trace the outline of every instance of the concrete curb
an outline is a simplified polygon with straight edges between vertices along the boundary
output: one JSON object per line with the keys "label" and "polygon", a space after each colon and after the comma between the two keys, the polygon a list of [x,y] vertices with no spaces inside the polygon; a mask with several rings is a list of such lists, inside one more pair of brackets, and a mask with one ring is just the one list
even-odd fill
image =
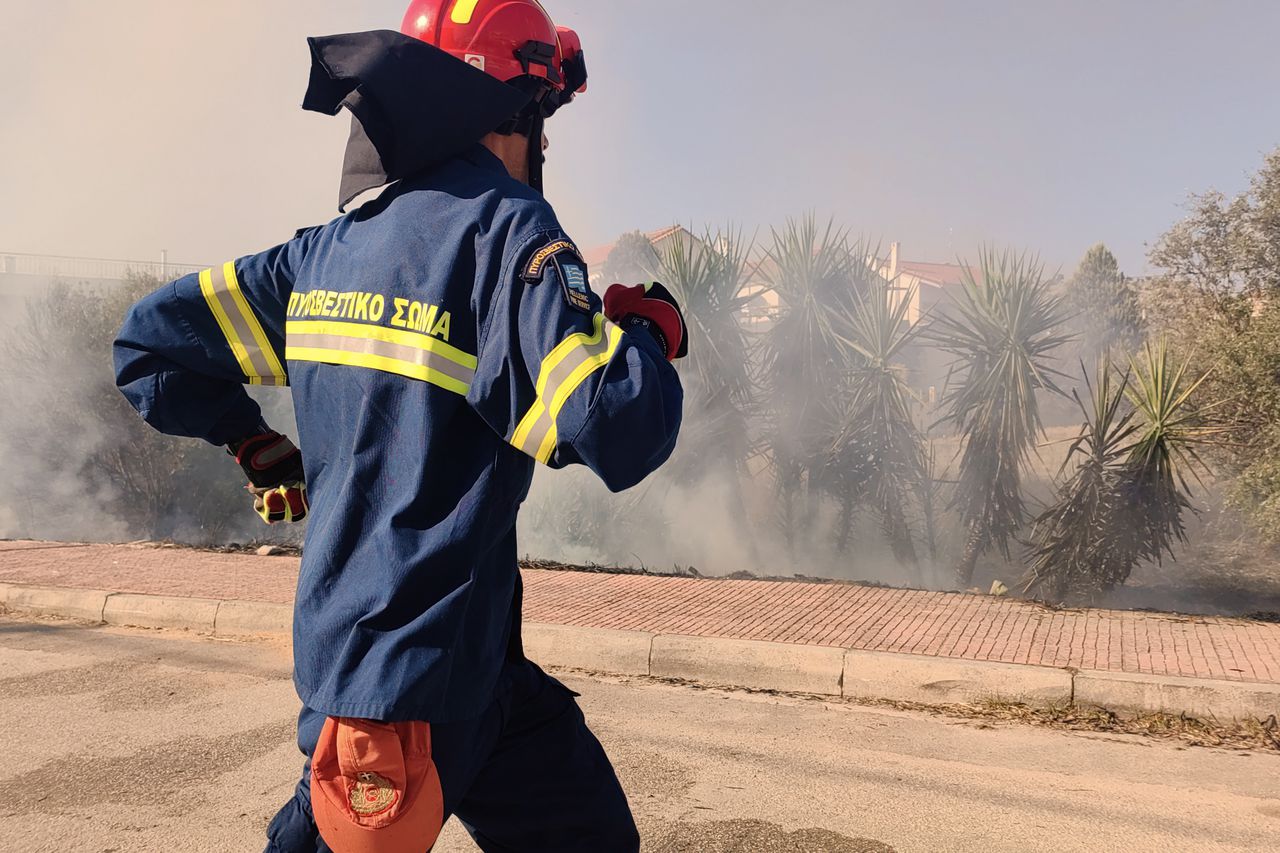
{"label": "concrete curb", "polygon": [[101,623],[107,600],[111,595],[110,591],[66,588],[49,588],[9,585],[5,593],[4,604],[10,610],[40,616],[55,616]]}
{"label": "concrete curb", "polygon": [[522,638],[526,653],[530,659],[555,666],[603,672],[619,675],[646,676],[650,674],[652,645],[655,635],[649,633],[534,623],[525,623],[522,627]]}
{"label": "concrete curb", "polygon": [[[717,686],[834,696],[937,703],[970,702],[994,698],[1040,706],[1092,705],[1143,712],[1160,712],[1223,720],[1280,716],[1280,684],[1073,670],[1060,668],[726,638],[656,634],[526,622],[523,641],[530,658],[545,666],[587,670],[616,675],[682,679]],[[290,636],[292,605],[143,595],[95,590],[0,584],[0,605],[13,612],[125,626],[180,629],[222,636]]]}
{"label": "concrete curb", "polygon": [[1073,702],[1073,675],[1069,670],[1050,667],[858,650],[845,652],[843,678],[843,696],[851,698],[876,698],[927,703],[977,702],[992,699],[1019,702],[1036,707],[1065,707]]}
{"label": "concrete curb", "polygon": [[1280,684],[1273,684],[1139,674],[1081,671],[1075,675],[1075,700],[1077,704],[1147,712],[1182,713],[1199,718],[1236,719],[1251,718],[1264,720],[1271,716],[1280,717]]}
{"label": "concrete curb", "polygon": [[840,696],[844,656],[844,650],[839,648],[710,637],[660,635],[654,636],[649,675],[662,678],[677,678],[715,685],[836,696]]}
{"label": "concrete curb", "polygon": [[217,611],[213,628],[214,635],[225,636],[250,636],[277,635],[292,636],[293,605],[267,603],[263,602],[222,601]]}
{"label": "concrete curb", "polygon": [[117,626],[178,629],[201,633],[213,633],[220,602],[208,599],[167,597],[133,594],[114,594],[107,597],[102,614],[102,621]]}

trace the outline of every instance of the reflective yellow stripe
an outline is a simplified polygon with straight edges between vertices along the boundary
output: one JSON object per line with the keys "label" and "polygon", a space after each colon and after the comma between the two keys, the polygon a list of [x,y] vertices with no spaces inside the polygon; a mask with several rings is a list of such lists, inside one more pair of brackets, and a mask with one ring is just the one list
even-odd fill
{"label": "reflective yellow stripe", "polygon": [[[229,261],[224,266],[224,275],[232,297],[243,316],[261,353],[265,356],[267,364],[276,385],[282,386],[287,384],[285,371],[261,324],[250,306],[241,289],[236,273],[234,261]],[[266,376],[257,378],[266,379]]]}
{"label": "reflective yellow stripe", "polygon": [[479,0],[458,0],[454,7],[451,16],[452,23],[465,25],[471,23],[472,18],[474,11],[478,4]]}
{"label": "reflective yellow stripe", "polygon": [[287,337],[286,358],[291,361],[314,362],[372,369],[426,382],[464,396],[469,392],[478,362],[476,357],[438,339],[419,333],[359,323],[324,321],[290,321],[286,328]]}
{"label": "reflective yellow stripe", "polygon": [[621,328],[610,324],[609,347],[603,352],[592,356],[577,368],[556,392],[551,403],[549,414],[552,424],[536,453],[535,458],[544,464],[549,461],[558,440],[558,429],[556,423],[561,410],[575,391],[587,378],[607,364],[612,358],[620,344],[623,332]]}
{"label": "reflective yellow stripe", "polygon": [[255,372],[246,350],[231,322],[230,318],[222,308],[212,282],[212,270],[205,270],[199,274],[199,281],[202,293],[208,306],[242,370],[251,380]]}
{"label": "reflective yellow stripe", "polygon": [[522,419],[509,443],[522,450],[528,439],[529,434],[545,412],[545,407],[539,398]]}
{"label": "reflective yellow stripe", "polygon": [[281,362],[241,289],[236,274],[234,262],[228,262],[221,267],[205,270],[199,276],[201,292],[247,382],[253,385],[287,386],[287,375]]}
{"label": "reflective yellow stripe", "polygon": [[537,400],[522,420],[512,438],[511,443],[518,447],[523,447],[528,438],[530,432],[546,410],[544,403],[547,384],[556,367],[576,349],[589,345],[598,344],[602,338],[604,319],[603,314],[596,314],[594,320],[594,329],[592,334],[578,333],[567,338],[554,348],[542,362],[536,388]]}
{"label": "reflective yellow stripe", "polygon": [[567,401],[586,379],[610,361],[621,342],[622,330],[597,313],[592,333],[577,333],[565,339],[544,359],[536,386],[537,398],[518,426],[511,439],[513,445],[544,463],[549,461],[559,438],[555,421]]}
{"label": "reflective yellow stripe", "polygon": [[286,360],[334,364],[371,369],[399,375],[429,383],[464,396],[469,392],[469,385],[424,365],[372,354],[289,346],[286,350]]}
{"label": "reflective yellow stripe", "polygon": [[424,350],[433,353],[474,371],[478,365],[477,357],[469,354],[439,339],[420,333],[358,323],[322,321],[290,321],[287,325],[287,334],[291,337],[295,335],[332,335],[378,341]]}

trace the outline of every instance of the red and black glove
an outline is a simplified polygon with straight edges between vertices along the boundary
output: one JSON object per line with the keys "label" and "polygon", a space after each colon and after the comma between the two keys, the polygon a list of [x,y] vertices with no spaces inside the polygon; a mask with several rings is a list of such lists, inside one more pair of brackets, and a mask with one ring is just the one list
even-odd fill
{"label": "red and black glove", "polygon": [[270,431],[243,440],[229,446],[228,450],[244,471],[250,482],[246,488],[255,497],[254,508],[267,524],[282,522],[298,522],[305,518],[309,510],[301,452],[286,436]]}
{"label": "red and black glove", "polygon": [[614,284],[606,292],[604,298],[604,312],[607,318],[627,331],[642,328],[649,332],[658,343],[670,362],[688,355],[688,338],[687,327],[678,303],[661,283],[653,282],[647,284],[628,286]]}

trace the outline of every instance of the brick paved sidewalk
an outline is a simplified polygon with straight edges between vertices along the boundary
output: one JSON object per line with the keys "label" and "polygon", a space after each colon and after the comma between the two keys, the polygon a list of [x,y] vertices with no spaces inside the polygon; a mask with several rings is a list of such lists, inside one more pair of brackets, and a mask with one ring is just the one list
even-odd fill
{"label": "brick paved sidewalk", "polygon": [[[768,641],[1104,671],[1280,683],[1280,625],[1233,619],[1103,610],[1056,611],[1018,600],[985,596],[792,582],[710,580],[526,570],[525,619],[531,622]],[[292,600],[298,559],[209,553],[175,548],[0,542],[0,583],[74,587],[147,594],[286,603]]]}

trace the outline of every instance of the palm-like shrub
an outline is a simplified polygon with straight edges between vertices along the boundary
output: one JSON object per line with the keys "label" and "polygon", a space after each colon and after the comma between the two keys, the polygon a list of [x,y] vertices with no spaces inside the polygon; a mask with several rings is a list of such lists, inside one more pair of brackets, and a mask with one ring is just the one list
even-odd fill
{"label": "palm-like shrub", "polygon": [[934,319],[929,336],[954,358],[954,380],[944,393],[945,418],[957,427],[963,439],[953,506],[958,508],[965,533],[965,547],[955,569],[956,581],[962,588],[970,585],[978,556],[995,544],[1008,558],[1010,539],[1027,519],[1021,476],[1043,432],[1038,396],[1042,390],[1060,394],[1050,362],[1055,350],[1070,339],[1059,331],[1064,318],[1062,298],[1054,293],[1041,265],[1029,256],[983,250],[977,272],[966,268],[962,286],[952,306]]}
{"label": "palm-like shrub", "polygon": [[705,466],[727,461],[734,470],[744,465],[751,448],[746,424],[755,399],[755,390],[749,373],[749,345],[742,321],[744,309],[751,297],[743,295],[744,278],[753,244],[732,228],[713,233],[709,230],[701,241],[673,241],[662,256],[659,276],[683,306],[690,337],[689,356],[677,363],[686,389],[686,424],[681,446],[691,465],[680,466],[682,476],[696,477]]}
{"label": "palm-like shrub", "polygon": [[742,295],[752,243],[731,227],[715,233],[708,230],[701,241],[674,240],[662,255],[659,277],[683,306],[690,337],[689,356],[677,363],[685,388],[685,418],[676,456],[668,470],[675,483],[686,486],[716,475],[722,477],[728,490],[731,514],[750,553],[754,553],[754,539],[742,492],[742,479],[754,450],[748,423],[755,405],[755,389],[749,371],[749,342],[743,326],[743,311],[751,297]]}
{"label": "palm-like shrub", "polygon": [[[1167,344],[1163,341],[1145,347],[1142,363],[1134,365],[1127,395],[1142,423],[1129,457],[1125,472],[1127,497],[1137,513],[1129,535],[1136,538],[1139,558],[1159,561],[1164,554],[1171,554],[1175,544],[1187,540],[1183,516],[1191,507],[1190,478],[1208,470],[1196,449],[1211,442],[1219,432],[1218,428],[1202,423],[1216,406],[1212,401],[1192,407],[1191,400],[1207,377],[1207,373],[1194,380],[1188,377],[1189,361],[1174,366]],[[1115,582],[1127,580],[1127,572]]]}
{"label": "palm-like shrub", "polygon": [[1117,377],[1107,359],[1099,362],[1095,382],[1083,375],[1089,398],[1087,404],[1073,388],[1072,395],[1084,416],[1081,430],[1068,449],[1059,476],[1075,463],[1074,473],[1059,488],[1054,503],[1033,521],[1028,551],[1029,570],[1024,580],[1024,591],[1037,592],[1054,601],[1088,596],[1095,590],[1124,582],[1138,557],[1137,539],[1132,528],[1133,514],[1125,475],[1140,426],[1128,401],[1129,373]]}
{"label": "palm-like shrub", "polygon": [[1071,447],[1063,470],[1076,461],[1077,469],[1058,491],[1056,502],[1034,521],[1029,549],[1030,567],[1024,587],[1057,601],[1076,600],[1090,602],[1126,581],[1140,562],[1160,560],[1185,538],[1184,513],[1192,508],[1189,478],[1206,469],[1196,447],[1211,441],[1217,429],[1201,424],[1207,409],[1195,409],[1190,402],[1206,376],[1189,381],[1186,364],[1172,366],[1166,344],[1147,345],[1141,363],[1133,363],[1117,382],[1105,360],[1099,368],[1096,385],[1089,385],[1091,406],[1080,405],[1086,420]]}
{"label": "palm-like shrub", "polygon": [[928,468],[925,439],[914,415],[915,399],[901,365],[903,353],[916,337],[921,327],[907,318],[914,293],[895,294],[890,282],[878,276],[868,277],[850,313],[848,327],[840,337],[853,354],[846,379],[839,387],[842,419],[830,449],[831,458],[823,478],[840,502],[842,512],[838,548],[847,548],[853,513],[860,503],[874,509],[897,560],[913,567],[917,564],[913,516],[926,520]]}
{"label": "palm-like shrub", "polygon": [[[834,436],[839,434],[848,415],[839,401],[856,353],[848,343],[860,283],[872,274],[865,262],[850,245],[846,234],[830,222],[821,227],[812,215],[799,220],[789,220],[781,230],[775,230],[761,269],[780,303],[777,318],[761,336],[757,358],[761,376],[763,436],[774,467],[780,522],[789,544],[805,531],[815,518],[822,474],[830,463]],[[796,501],[803,494],[807,505],[800,512]]]}

